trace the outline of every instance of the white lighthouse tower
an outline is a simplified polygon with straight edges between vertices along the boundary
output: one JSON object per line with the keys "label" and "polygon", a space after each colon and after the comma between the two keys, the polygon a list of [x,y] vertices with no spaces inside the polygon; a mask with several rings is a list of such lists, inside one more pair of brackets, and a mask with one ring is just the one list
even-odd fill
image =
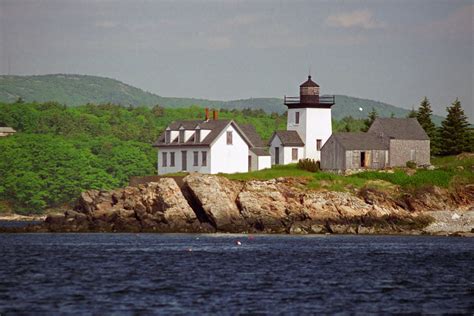
{"label": "white lighthouse tower", "polygon": [[320,96],[320,86],[311,79],[311,75],[309,75],[307,80],[300,85],[300,97],[285,97],[284,102],[288,107],[287,128],[288,131],[296,131],[299,135],[304,143],[304,158],[308,158],[320,160],[320,150],[332,133],[332,122],[331,107],[335,102],[334,96]]}

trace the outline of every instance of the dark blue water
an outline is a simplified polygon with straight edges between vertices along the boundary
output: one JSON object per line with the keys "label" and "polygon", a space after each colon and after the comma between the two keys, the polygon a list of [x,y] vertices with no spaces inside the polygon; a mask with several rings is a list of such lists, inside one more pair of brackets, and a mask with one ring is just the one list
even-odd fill
{"label": "dark blue water", "polygon": [[[472,314],[474,307],[474,240],[468,238],[356,236],[317,236],[313,237],[271,236],[185,235],[132,234],[0,234],[0,314],[16,313],[139,314],[144,313],[177,314],[256,314],[375,313],[461,313]],[[243,245],[236,245],[235,240],[240,240]]]}

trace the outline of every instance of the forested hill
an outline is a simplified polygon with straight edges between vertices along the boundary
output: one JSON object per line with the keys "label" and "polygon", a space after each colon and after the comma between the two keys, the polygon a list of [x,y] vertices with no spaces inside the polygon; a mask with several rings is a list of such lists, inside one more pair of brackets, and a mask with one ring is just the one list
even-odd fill
{"label": "forested hill", "polygon": [[[163,97],[123,83],[114,79],[95,76],[63,74],[53,74],[51,75],[25,76],[0,76],[0,102],[10,103],[15,101],[20,97],[27,102],[41,102],[54,101],[73,106],[83,105],[89,103],[99,104],[106,103],[112,103],[126,106],[130,105],[137,106],[152,106],[158,104],[165,107],[187,107],[193,105],[215,108],[236,109],[250,108],[255,109],[261,109],[268,113],[276,112],[283,113],[286,109],[281,98],[256,98],[227,101],[218,101],[189,98]],[[333,118],[338,119],[349,116],[356,118],[366,118],[372,108],[376,109],[379,115],[383,117],[394,115],[398,117],[405,117],[409,111],[395,106],[380,102],[341,95],[336,95],[336,104],[333,108]],[[440,118],[435,116],[434,121],[439,122]]]}

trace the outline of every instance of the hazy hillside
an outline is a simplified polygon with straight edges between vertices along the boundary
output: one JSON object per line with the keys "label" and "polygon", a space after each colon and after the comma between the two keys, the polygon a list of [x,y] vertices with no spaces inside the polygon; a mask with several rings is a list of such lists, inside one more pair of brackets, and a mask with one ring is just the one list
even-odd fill
{"label": "hazy hillside", "polygon": [[[28,76],[0,76],[0,102],[14,102],[20,97],[27,102],[36,102],[54,101],[73,106],[82,105],[88,103],[112,103],[124,105],[142,105],[149,106],[158,104],[167,107],[186,107],[192,105],[197,105],[205,107],[233,109],[241,109],[245,108],[262,109],[268,113],[275,112],[282,113],[287,109],[280,98],[256,98],[227,101],[218,101],[189,98],[163,97],[142,90],[113,79],[94,76],[78,75],[54,74],[52,75]],[[333,118],[338,119],[348,116],[356,118],[365,118],[371,109],[375,108],[381,117],[394,115],[398,117],[406,116],[409,111],[392,105],[376,101],[351,97],[342,95],[336,95],[336,104],[333,108]],[[434,121],[439,123],[442,119],[435,116]]]}

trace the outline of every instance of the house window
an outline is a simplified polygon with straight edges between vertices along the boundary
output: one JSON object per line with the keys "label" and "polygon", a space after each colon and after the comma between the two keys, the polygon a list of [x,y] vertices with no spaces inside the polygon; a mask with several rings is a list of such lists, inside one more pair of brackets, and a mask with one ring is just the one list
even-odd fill
{"label": "house window", "polygon": [[299,124],[300,122],[300,112],[295,112],[295,124]]}
{"label": "house window", "polygon": [[174,152],[170,152],[170,167],[174,167],[175,165],[175,154]]}
{"label": "house window", "polygon": [[200,130],[196,130],[195,135],[195,141],[196,143],[200,142]]}
{"label": "house window", "polygon": [[171,141],[171,131],[169,130],[167,130],[165,134],[165,141],[166,143],[170,143]]}
{"label": "house window", "polygon": [[374,151],[373,154],[373,162],[376,163],[379,161],[379,153],[378,151]]}
{"label": "house window", "polygon": [[410,151],[410,160],[412,161],[416,161],[416,150],[412,149]]}
{"label": "house window", "polygon": [[194,151],[193,154],[193,166],[198,166],[198,161],[199,153],[198,151]]}
{"label": "house window", "polygon": [[202,166],[207,166],[207,153],[206,151],[202,151]]}
{"label": "house window", "polygon": [[321,139],[317,139],[316,141],[316,145],[317,151],[320,151],[321,149],[321,145],[322,141]]}
{"label": "house window", "polygon": [[184,143],[185,139],[185,130],[180,130],[179,133],[179,139],[181,143]]}
{"label": "house window", "polygon": [[227,131],[227,145],[232,145],[233,141],[232,136],[232,131]]}
{"label": "house window", "polygon": [[167,154],[168,153],[164,152],[162,154],[162,165],[163,167],[167,167]]}
{"label": "house window", "polygon": [[297,148],[293,148],[292,151],[292,159],[293,161],[298,160],[298,150]]}

